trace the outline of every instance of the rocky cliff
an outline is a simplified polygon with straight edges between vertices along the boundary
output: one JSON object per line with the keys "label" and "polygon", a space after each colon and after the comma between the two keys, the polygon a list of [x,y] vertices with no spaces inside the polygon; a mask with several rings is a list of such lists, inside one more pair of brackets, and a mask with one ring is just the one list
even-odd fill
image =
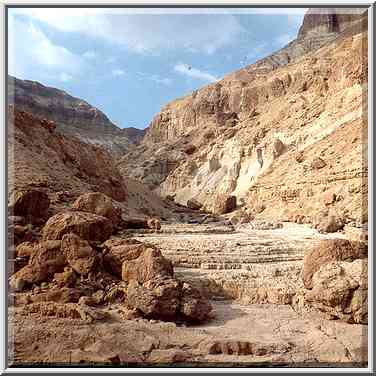
{"label": "rocky cliff", "polygon": [[56,122],[58,131],[67,135],[72,135],[85,142],[104,147],[108,151],[113,154],[120,156],[126,152],[132,145],[138,143],[144,135],[144,131],[133,128],[129,128],[121,129],[112,123],[104,113],[82,100],[74,97],[61,90],[45,86],[35,81],[23,80],[8,76],[8,98],[9,104],[14,104],[18,110],[22,110],[30,113],[40,119],[46,119]]}
{"label": "rocky cliff", "polygon": [[236,196],[238,204],[247,206],[257,215],[287,218],[303,211],[311,222],[314,215],[328,208],[346,212],[349,221],[361,222],[365,215],[363,210],[366,191],[366,122],[367,64],[367,18],[358,13],[354,15],[340,15],[336,9],[324,13],[310,10],[305,17],[296,40],[274,54],[252,65],[231,74],[216,82],[168,104],[154,118],[141,145],[120,160],[118,167],[124,175],[130,175],[147,183],[163,195],[173,195],[177,201],[184,204],[193,197],[211,211],[218,195],[224,193]]}

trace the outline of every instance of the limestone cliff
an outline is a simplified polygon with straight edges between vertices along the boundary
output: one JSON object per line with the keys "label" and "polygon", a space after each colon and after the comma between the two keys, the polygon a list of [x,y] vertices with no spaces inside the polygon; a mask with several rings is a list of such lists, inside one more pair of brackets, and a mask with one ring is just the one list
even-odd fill
{"label": "limestone cliff", "polygon": [[[147,183],[163,195],[174,195],[176,201],[185,204],[189,198],[195,198],[210,210],[218,193],[226,193],[237,196],[239,204],[248,206],[258,215],[286,218],[299,212],[305,212],[309,221],[317,213],[329,207],[346,212],[349,221],[361,221],[365,216],[363,211],[366,188],[366,121],[365,117],[367,88],[367,16],[338,15],[336,10],[324,14],[310,10],[305,17],[297,39],[280,51],[252,65],[231,74],[216,82],[168,104],[154,118],[141,145],[119,161],[118,166],[123,175],[130,175]],[[326,205],[324,201],[331,194],[336,198]]]}

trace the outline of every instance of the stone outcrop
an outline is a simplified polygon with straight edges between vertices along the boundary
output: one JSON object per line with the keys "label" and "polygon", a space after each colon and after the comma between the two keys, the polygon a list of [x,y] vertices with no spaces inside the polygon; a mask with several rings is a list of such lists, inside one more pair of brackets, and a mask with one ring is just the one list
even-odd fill
{"label": "stone outcrop", "polygon": [[63,91],[55,88],[45,86],[35,81],[21,80],[8,75],[8,89],[10,104],[14,105],[20,110],[29,112],[37,118],[52,121],[56,124],[56,129],[63,134],[76,137],[84,142],[105,148],[109,152],[114,155],[120,156],[130,149],[133,144],[137,144],[142,138],[145,132],[132,127],[122,129],[113,124],[104,113],[82,100],[74,97]]}
{"label": "stone outcrop", "polygon": [[313,275],[312,284],[313,288],[305,293],[305,302],[313,308],[325,313],[331,318],[337,318],[349,322],[361,324],[368,324],[368,259],[358,259],[352,262],[341,262],[335,261],[323,264],[317,272]]}
{"label": "stone outcrop", "polygon": [[167,319],[174,319],[178,312],[180,301],[180,282],[173,279],[155,278],[142,285],[134,279],[130,281],[127,291],[127,301],[130,306],[136,308],[148,316]]}

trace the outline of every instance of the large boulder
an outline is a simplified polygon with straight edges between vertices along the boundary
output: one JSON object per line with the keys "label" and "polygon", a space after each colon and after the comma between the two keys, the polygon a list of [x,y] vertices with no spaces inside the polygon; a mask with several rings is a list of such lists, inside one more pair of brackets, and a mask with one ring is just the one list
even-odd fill
{"label": "large boulder", "polygon": [[76,211],[69,211],[65,212],[62,212],[55,215],[50,218],[45,225],[42,232],[44,240],[61,240],[65,234],[73,233],[83,239],[90,241],[98,241],[102,242],[108,239],[111,235],[113,231],[113,226],[110,220],[104,217],[91,213]]}
{"label": "large boulder", "polygon": [[87,212],[108,218],[112,223],[116,227],[121,221],[121,209],[115,207],[111,198],[99,192],[91,192],[79,196],[73,204],[72,209],[80,211]]}
{"label": "large boulder", "polygon": [[181,298],[179,310],[182,315],[186,318],[191,321],[196,321],[200,322],[206,320],[212,310],[212,306],[207,300],[203,298],[200,292],[195,288],[186,283],[184,283],[182,287]]}
{"label": "large boulder", "polygon": [[[11,287],[15,287],[21,284],[26,285],[50,280],[55,273],[62,272],[67,264],[66,258],[61,250],[61,241],[45,241],[35,245],[28,264],[23,268],[14,274],[12,276],[10,282]],[[23,283],[19,282],[23,280]]]}
{"label": "large boulder", "polygon": [[122,279],[125,281],[129,281],[134,280],[142,284],[154,278],[163,276],[164,277],[173,277],[173,269],[172,264],[170,261],[163,257],[159,249],[148,247],[143,251],[139,257],[133,260],[124,262],[122,266]]}
{"label": "large boulder", "polygon": [[44,218],[47,214],[49,208],[50,202],[48,195],[44,192],[39,190],[32,189],[28,190],[17,190],[13,191],[9,198],[8,206],[13,215],[18,216],[22,216],[28,218]]}
{"label": "large boulder", "polygon": [[188,200],[186,206],[191,209],[196,210],[197,210],[201,209],[203,205],[197,200],[193,198],[192,198]]}
{"label": "large boulder", "polygon": [[236,196],[234,196],[226,194],[217,194],[214,199],[214,202],[212,208],[212,212],[219,215],[229,213],[236,209],[237,203]]}
{"label": "large boulder", "polygon": [[345,222],[338,214],[334,213],[329,213],[321,212],[316,215],[316,216],[314,220],[314,227],[321,233],[331,233],[336,232],[344,228]]}
{"label": "large boulder", "polygon": [[111,238],[103,244],[103,251],[104,255],[103,260],[103,264],[106,270],[111,274],[121,278],[122,272],[122,266],[125,261],[136,259],[140,256],[142,252],[146,250],[148,246],[134,239]]}
{"label": "large boulder", "polygon": [[367,276],[368,268],[368,259],[358,259],[352,262],[334,261],[321,266],[319,270],[314,275],[312,281],[312,289],[307,291],[305,295],[305,300],[307,304],[314,308],[327,314],[331,317],[355,323],[368,324],[368,280]]}
{"label": "large boulder", "polygon": [[68,263],[72,268],[76,272],[81,275],[86,275],[93,270],[97,262],[97,254],[92,248],[87,241],[82,239],[76,235],[72,233],[63,235],[61,244],[61,248]]}
{"label": "large boulder", "polygon": [[319,270],[321,266],[333,261],[353,261],[353,260],[366,258],[368,254],[368,248],[364,243],[351,241],[343,239],[333,239],[329,240],[324,240],[317,246],[306,253],[303,264],[303,281],[305,288],[310,289],[313,287],[312,280],[314,273]]}
{"label": "large boulder", "polygon": [[178,312],[180,304],[181,282],[171,278],[155,278],[143,284],[141,284],[135,280],[131,280],[127,290],[127,302],[131,307],[136,308],[145,314],[146,316],[165,319],[175,319]]}

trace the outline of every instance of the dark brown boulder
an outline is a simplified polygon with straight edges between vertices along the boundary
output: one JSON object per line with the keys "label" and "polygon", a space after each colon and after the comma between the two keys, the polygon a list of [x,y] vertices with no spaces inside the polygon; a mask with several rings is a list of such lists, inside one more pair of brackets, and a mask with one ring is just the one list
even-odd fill
{"label": "dark brown boulder", "polygon": [[197,210],[201,209],[203,205],[197,200],[193,198],[192,198],[188,200],[186,206],[187,204],[187,207],[193,210]]}
{"label": "dark brown boulder", "polygon": [[153,230],[158,231],[161,229],[161,224],[159,219],[157,218],[150,218],[147,220],[147,224],[148,228]]}
{"label": "dark brown boulder", "polygon": [[108,239],[111,235],[113,231],[113,227],[111,221],[107,218],[90,213],[77,211],[68,211],[66,212],[62,212],[55,215],[48,220],[43,229],[42,233],[45,240],[61,240],[64,235],[69,233],[73,233],[85,240],[92,241],[98,241],[102,242]]}
{"label": "dark brown boulder", "polygon": [[200,322],[206,320],[209,316],[210,312],[212,311],[212,307],[210,303],[205,299],[204,299],[199,291],[188,284],[184,282],[182,289],[181,296],[181,300],[179,309],[181,314],[186,318],[191,321],[196,321]]}

